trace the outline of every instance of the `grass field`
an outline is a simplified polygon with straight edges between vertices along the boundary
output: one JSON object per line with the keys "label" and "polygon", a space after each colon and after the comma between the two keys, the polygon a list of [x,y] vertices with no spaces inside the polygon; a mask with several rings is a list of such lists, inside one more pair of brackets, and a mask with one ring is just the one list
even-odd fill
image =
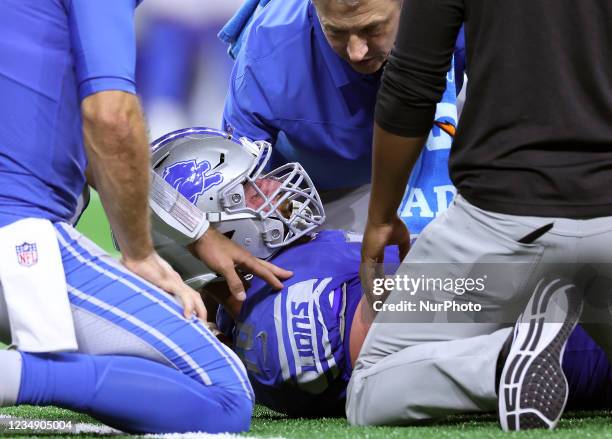
{"label": "grass field", "polygon": [[[324,438],[362,438],[366,439],[401,438],[459,438],[479,439],[484,438],[509,438],[508,433],[501,432],[493,415],[486,415],[474,417],[454,417],[436,425],[412,427],[349,427],[344,419],[290,419],[261,407],[256,407],[251,430],[246,436],[272,438],[296,438],[301,439]],[[561,422],[556,431],[530,431],[511,434],[510,438],[538,438],[542,437],[567,438],[612,438],[612,430],[609,418],[610,413],[599,412],[589,413],[570,413]],[[129,437],[117,432],[111,432],[89,417],[58,409],[29,407],[21,407],[0,410],[0,416],[12,416],[31,419],[68,420],[80,425],[80,437],[98,437],[102,436],[121,437]],[[36,436],[3,432],[3,435],[26,437],[67,437],[75,434]],[[202,438],[211,435],[197,435]]]}
{"label": "grass field", "polygon": [[[612,412],[575,412],[566,414],[555,431],[534,431],[514,433],[510,435],[500,430],[495,415],[461,416],[452,417],[433,425],[427,425],[407,427],[350,427],[344,418],[304,419],[292,419],[258,405],[255,410],[250,432],[241,436],[245,437],[302,439],[323,438],[353,438],[376,439],[397,438],[432,439],[436,438],[461,439],[512,438],[512,439],[549,437],[561,439],[578,438],[612,438]],[[34,420],[72,421],[76,431],[65,434],[47,434],[35,435],[25,432],[10,432],[0,426],[0,436],[29,437],[33,438],[70,437],[76,436],[84,438],[107,437],[117,438],[124,437],[133,437],[109,429],[88,416],[57,408],[23,406],[0,409],[0,420],[7,417]],[[213,435],[171,435],[176,438],[183,436],[187,439],[207,438]],[[0,349],[5,347],[0,343]]]}
{"label": "grass field", "polygon": [[95,242],[105,250],[114,256],[119,256],[113,245],[110,231],[110,227],[100,201],[98,194],[92,190],[91,193],[90,203],[78,222],[77,229]]}

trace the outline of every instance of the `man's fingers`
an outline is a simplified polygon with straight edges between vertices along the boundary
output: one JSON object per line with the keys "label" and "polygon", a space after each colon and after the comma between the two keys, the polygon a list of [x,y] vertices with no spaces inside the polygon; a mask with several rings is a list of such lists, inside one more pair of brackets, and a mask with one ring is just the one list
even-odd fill
{"label": "man's fingers", "polygon": [[199,293],[187,285],[179,278],[174,280],[176,287],[176,291],[174,294],[180,298],[184,306],[184,314],[186,319],[191,319],[194,313],[201,319],[205,321],[207,317],[207,312]]}
{"label": "man's fingers", "polygon": [[370,263],[368,264],[382,263],[384,260],[384,246],[379,246],[377,242],[375,246],[369,242],[364,242],[362,245],[361,259],[362,263]]}
{"label": "man's fingers", "polygon": [[263,260],[259,260],[261,264],[262,264],[266,267],[277,277],[283,280],[284,280],[288,279],[292,277],[294,273],[291,271],[282,268],[267,261]]}
{"label": "man's fingers", "polygon": [[367,300],[371,294],[373,286],[373,280],[375,271],[374,266],[375,263],[372,261],[368,261],[366,262],[362,262],[360,269],[360,278],[364,295],[366,296]]}
{"label": "man's fingers", "polygon": [[189,296],[190,295],[182,294],[177,294],[177,295],[182,302],[184,311],[184,316],[186,319],[190,319],[192,317],[194,308],[193,306],[193,302]]}
{"label": "man's fingers", "polygon": [[200,295],[190,287],[183,283],[181,279],[174,279],[168,291],[179,298],[183,305],[185,319],[192,319],[194,312],[200,319],[206,320],[207,314]]}
{"label": "man's fingers", "polygon": [[179,299],[183,306],[184,315],[186,319],[192,319],[194,312],[199,317],[205,320],[207,316],[207,313],[201,298],[197,292],[183,282],[180,276],[167,262],[162,259],[155,253],[154,253],[144,260],[133,261],[122,259],[122,261],[130,270],[164,291],[175,296]]}
{"label": "man's fingers", "polygon": [[[235,270],[235,266],[239,266],[245,271],[256,275],[276,289],[283,289],[282,280],[290,278],[293,273],[267,262],[259,260],[245,249],[211,228],[195,244],[191,250],[209,267],[225,277],[231,292],[238,300],[242,301],[246,298],[245,289]],[[227,259],[231,260],[231,264],[227,263]],[[224,255],[219,259],[218,255]]]}
{"label": "man's fingers", "polygon": [[242,301],[246,300],[246,295],[244,286],[241,279],[237,273],[233,265],[230,267],[224,268],[221,272],[222,276],[226,279],[230,292],[237,300]]}
{"label": "man's fingers", "polygon": [[396,243],[398,245],[399,251],[400,260],[403,261],[407,254],[410,248],[410,232],[403,221],[398,217],[396,217],[394,222],[392,234],[390,242]]}
{"label": "man's fingers", "polygon": [[266,265],[260,262],[264,262],[254,258],[250,266],[244,266],[254,274],[262,279],[272,287],[277,290],[281,290],[283,287],[282,283],[271,269]]}
{"label": "man's fingers", "polygon": [[206,321],[207,317],[207,311],[203,301],[200,295],[199,294],[194,292],[195,293],[194,298],[194,302],[195,312],[198,317],[204,321]]}

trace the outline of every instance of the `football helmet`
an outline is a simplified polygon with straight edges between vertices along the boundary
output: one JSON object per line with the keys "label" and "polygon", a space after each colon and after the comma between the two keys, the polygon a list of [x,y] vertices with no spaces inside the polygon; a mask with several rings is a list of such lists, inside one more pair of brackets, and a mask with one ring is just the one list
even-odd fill
{"label": "football helmet", "polygon": [[[184,129],[170,133],[152,143],[152,163],[153,171],[204,213],[211,226],[259,258],[267,259],[284,247],[312,232],[324,222],[325,216],[321,199],[306,171],[297,163],[288,163],[268,172],[266,168],[273,148],[268,142],[254,141],[244,138],[236,139],[227,133],[213,129],[196,127]],[[154,231],[154,238],[156,249],[160,255],[170,262],[188,284],[196,288],[217,277],[186,249],[164,236]]]}

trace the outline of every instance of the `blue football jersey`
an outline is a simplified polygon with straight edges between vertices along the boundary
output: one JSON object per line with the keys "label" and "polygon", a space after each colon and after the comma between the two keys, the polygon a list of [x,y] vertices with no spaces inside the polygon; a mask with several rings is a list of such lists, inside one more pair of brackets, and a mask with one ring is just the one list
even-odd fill
{"label": "blue football jersey", "polygon": [[0,3],[0,152],[0,227],[25,217],[37,217],[57,221],[68,221],[73,215],[85,183],[84,171],[87,161],[83,144],[80,102],[93,93],[108,90],[119,90],[135,94],[134,76],[136,47],[134,24],[135,1],[81,0],[5,0]]}
{"label": "blue football jersey", "polygon": [[456,194],[456,190],[450,179],[448,167],[449,155],[458,121],[456,102],[456,90],[454,60],[453,65],[447,75],[447,86],[442,98],[436,107],[435,122],[424,147],[413,169],[398,211],[399,215],[409,228],[412,239],[416,239],[429,223],[449,207]]}
{"label": "blue football jersey", "polygon": [[[284,282],[284,289],[280,292],[275,291],[258,279],[253,282],[235,325],[227,313],[221,309],[216,317],[219,328],[226,334],[232,333],[234,350],[245,364],[258,402],[278,411],[293,415],[306,416],[344,414],[345,393],[351,372],[349,349],[349,335],[354,313],[362,295],[359,273],[361,243],[353,241],[342,231],[321,231],[313,241],[290,248],[274,258],[273,263],[295,272],[292,278]],[[395,271],[399,262],[397,248],[390,247],[387,252],[388,271]]]}

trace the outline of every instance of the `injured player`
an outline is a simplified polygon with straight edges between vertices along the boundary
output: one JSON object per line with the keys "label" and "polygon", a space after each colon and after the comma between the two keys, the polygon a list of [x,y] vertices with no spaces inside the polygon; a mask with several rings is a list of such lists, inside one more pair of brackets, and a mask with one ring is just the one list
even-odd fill
{"label": "injured player", "polygon": [[[300,165],[290,164],[264,175],[261,170],[265,167],[270,146],[263,142],[239,142],[209,130],[191,129],[170,134],[154,144],[154,171],[200,209],[216,228],[254,253],[292,271],[295,275],[285,282],[283,291],[275,291],[258,278],[251,278],[244,303],[232,298],[224,281],[206,268],[172,239],[156,234],[157,249],[175,268],[192,287],[202,289],[222,305],[217,312],[217,324],[246,367],[258,402],[278,411],[293,416],[321,416],[344,415],[345,395],[352,369],[373,318],[366,312],[359,278],[360,242],[350,233],[329,230],[313,233],[314,228],[324,220],[323,209],[315,189]],[[581,328],[577,327],[568,342],[562,367],[570,385],[569,406],[576,409],[606,408],[610,406],[612,371],[604,353]],[[388,247],[385,258],[390,272],[394,272],[399,262],[397,248]],[[250,150],[242,145],[257,146],[259,150]]]}

